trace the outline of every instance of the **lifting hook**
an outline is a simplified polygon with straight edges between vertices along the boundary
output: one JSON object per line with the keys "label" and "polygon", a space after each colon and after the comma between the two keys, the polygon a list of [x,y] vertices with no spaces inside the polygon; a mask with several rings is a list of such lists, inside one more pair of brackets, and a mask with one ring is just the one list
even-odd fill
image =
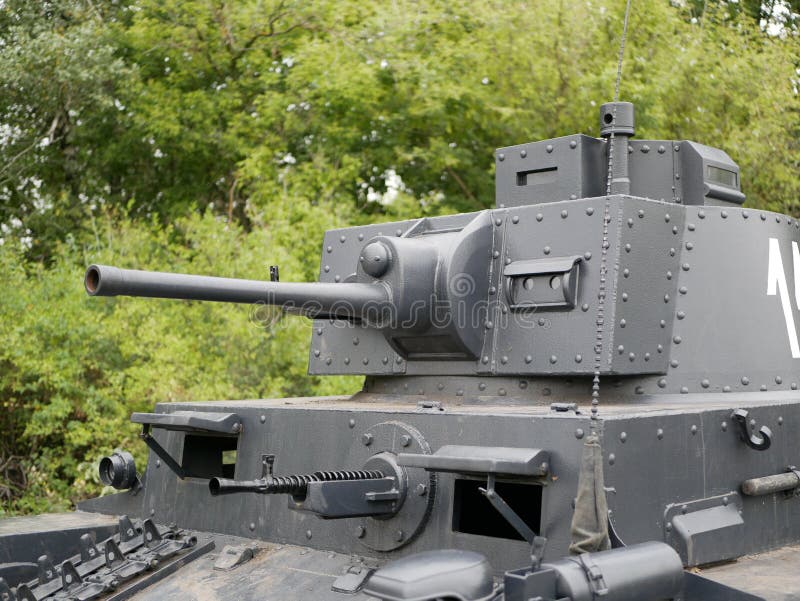
{"label": "lifting hook", "polygon": [[757,434],[750,434],[748,426],[748,411],[742,409],[738,409],[733,412],[731,417],[738,427],[740,437],[751,449],[759,451],[767,450],[771,446],[772,431],[766,426],[761,426]]}

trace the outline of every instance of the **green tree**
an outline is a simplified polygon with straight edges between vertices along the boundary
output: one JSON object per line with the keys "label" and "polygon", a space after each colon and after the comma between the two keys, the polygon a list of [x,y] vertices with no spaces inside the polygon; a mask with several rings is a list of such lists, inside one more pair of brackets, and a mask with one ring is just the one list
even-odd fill
{"label": "green tree", "polygon": [[31,257],[44,257],[48,242],[80,229],[89,207],[103,201],[108,185],[100,175],[87,168],[102,148],[98,141],[112,137],[116,109],[113,92],[119,81],[128,77],[131,70],[116,54],[117,47],[110,39],[106,22],[115,20],[118,11],[100,12],[89,2],[59,0],[40,2],[8,1],[0,6],[0,205],[0,221],[6,230],[12,230],[32,247]]}

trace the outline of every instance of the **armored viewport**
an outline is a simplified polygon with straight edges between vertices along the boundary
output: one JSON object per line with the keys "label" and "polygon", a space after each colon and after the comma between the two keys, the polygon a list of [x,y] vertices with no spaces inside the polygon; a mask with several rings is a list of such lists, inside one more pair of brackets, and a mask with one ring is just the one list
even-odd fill
{"label": "armored viewport", "polygon": [[[800,595],[796,574],[800,564],[800,453],[795,434],[800,425],[797,323],[800,224],[788,216],[744,208],[739,169],[725,152],[688,141],[636,140],[633,106],[622,102],[601,107],[601,139],[578,135],[502,148],[496,152],[496,208],[474,213],[341,229],[324,234],[319,283],[256,282],[90,266],[84,283],[90,296],[124,295],[268,304],[314,319],[309,358],[309,374],[365,374],[364,389],[351,397],[157,404],[155,413],[133,414],[152,453],[144,474],[138,474],[130,456],[120,451],[102,462],[104,481],[128,492],[84,502],[81,525],[121,559],[90,570],[89,543],[64,544],[59,525],[0,532],[0,541],[14,552],[0,560],[31,565],[0,573],[26,585],[37,600],[36,591],[87,591],[93,581],[100,597],[137,585],[134,598],[297,599],[572,599],[785,599]],[[575,515],[600,515],[592,535],[608,535],[610,548],[569,557]],[[603,471],[607,511],[576,492],[587,470]],[[101,513],[146,519],[139,534],[126,521],[114,536]],[[151,561],[186,565],[171,575],[136,567]],[[590,401],[594,376],[600,377],[599,416],[592,420]],[[50,580],[42,552],[61,565]],[[19,539],[51,541],[31,551]],[[73,568],[81,579],[81,590],[65,580]]]}

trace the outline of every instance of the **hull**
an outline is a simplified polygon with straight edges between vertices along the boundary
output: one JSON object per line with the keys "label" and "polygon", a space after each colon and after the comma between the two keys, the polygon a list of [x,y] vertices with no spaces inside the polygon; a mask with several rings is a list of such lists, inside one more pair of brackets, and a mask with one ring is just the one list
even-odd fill
{"label": "hull", "polygon": [[[360,588],[359,574],[422,551],[452,548],[478,552],[487,558],[497,583],[510,571],[530,564],[531,547],[478,491],[487,481],[476,471],[426,471],[430,486],[421,494],[411,489],[402,507],[393,516],[322,519],[285,495],[244,494],[212,497],[207,482],[219,470],[223,455],[230,458],[231,437],[160,427],[153,435],[166,452],[186,467],[198,436],[206,449],[218,449],[200,463],[194,455],[193,475],[180,479],[157,454],[151,453],[142,489],[90,500],[76,514],[0,520],[1,573],[10,587],[37,578],[36,558],[48,553],[55,566],[69,558],[80,568],[80,536],[89,532],[101,551],[103,540],[115,532],[119,515],[128,515],[137,524],[147,519],[165,530],[164,539],[194,537],[197,542],[161,562],[168,574],[155,569],[97,597],[148,599],[366,599],[364,592],[337,593],[332,586]],[[741,491],[744,480],[782,473],[796,458],[796,433],[800,427],[800,399],[792,392],[738,394],[666,395],[603,403],[599,422],[612,537],[618,547],[659,540],[673,548],[690,571],[684,594],[686,599],[800,599],[799,579],[800,503],[792,491],[748,496]],[[238,480],[259,478],[262,453],[274,453],[276,473],[304,473],[322,469],[357,468],[378,452],[427,455],[444,446],[545,449],[549,458],[545,476],[499,476],[497,490],[535,533],[548,539],[541,560],[554,561],[569,554],[570,529],[583,447],[593,425],[564,392],[546,404],[511,399],[439,404],[432,399],[362,394],[354,398],[310,398],[229,402],[160,404],[157,415],[236,414],[242,430],[234,440],[235,462],[222,469]],[[743,408],[754,422],[753,432],[766,425],[772,433],[769,453],[757,451],[744,444],[731,413]],[[243,559],[229,570],[214,569],[215,562]],[[137,589],[122,594],[137,581]]]}

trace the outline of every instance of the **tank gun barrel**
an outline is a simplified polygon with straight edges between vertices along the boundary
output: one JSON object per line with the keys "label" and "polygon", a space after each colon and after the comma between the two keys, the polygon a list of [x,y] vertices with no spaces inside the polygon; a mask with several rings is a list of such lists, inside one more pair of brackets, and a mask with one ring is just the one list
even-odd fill
{"label": "tank gun barrel", "polygon": [[376,314],[388,305],[390,298],[388,289],[380,283],[297,283],[250,280],[125,269],[103,265],[92,265],[87,269],[84,280],[85,288],[89,296],[128,296],[254,304],[259,303],[279,306],[289,312],[310,317],[320,317],[327,316],[354,319],[360,319],[369,313]]}

